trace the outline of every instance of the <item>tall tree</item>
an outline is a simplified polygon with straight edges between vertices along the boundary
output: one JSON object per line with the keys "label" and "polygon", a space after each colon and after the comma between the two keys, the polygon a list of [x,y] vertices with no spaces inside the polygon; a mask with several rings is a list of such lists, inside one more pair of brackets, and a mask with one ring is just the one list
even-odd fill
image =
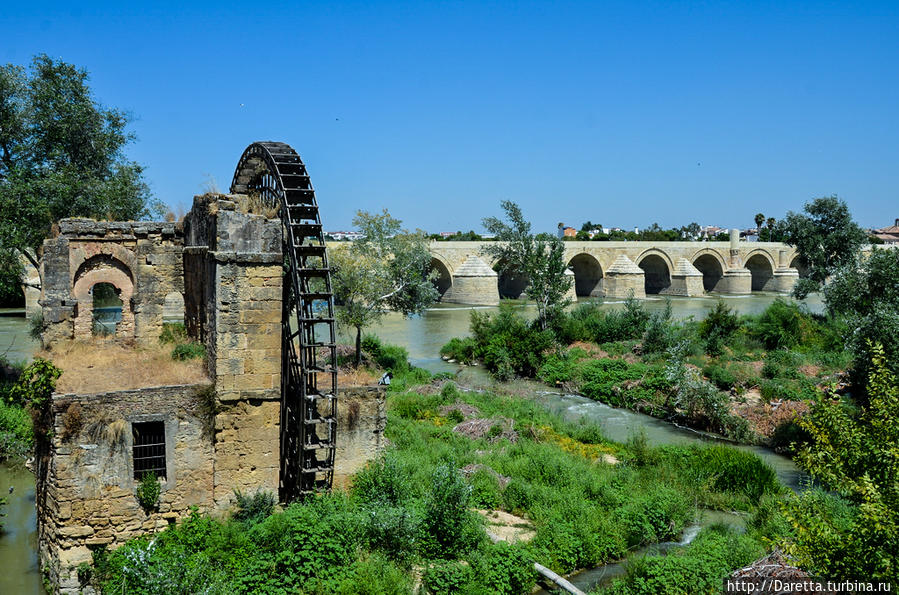
{"label": "tall tree", "polygon": [[29,69],[10,64],[0,67],[0,214],[0,274],[21,276],[22,256],[37,266],[39,249],[52,224],[62,218],[76,216],[113,219],[139,219],[161,211],[161,205],[152,202],[149,190],[143,179],[141,166],[125,157],[123,148],[135,138],[126,130],[130,116],[119,110],[104,107],[96,101],[89,88],[87,71],[41,54],[34,58]]}
{"label": "tall tree", "polygon": [[765,217],[763,213],[760,212],[755,215],[754,220],[756,225],[756,229],[760,231],[762,226],[765,221]]}
{"label": "tall tree", "polygon": [[780,238],[787,243],[796,247],[801,261],[808,271],[807,278],[800,279],[794,287],[793,295],[801,299],[812,292],[820,290],[824,286],[825,280],[841,267],[852,263],[861,247],[866,241],[866,234],[853,220],[846,203],[835,196],[818,198],[804,205],[804,214],[788,212],[786,218],[779,223],[777,231]]}
{"label": "tall tree", "polygon": [[538,321],[542,329],[547,328],[551,316],[569,303],[565,297],[571,286],[571,279],[566,274],[567,266],[563,257],[564,245],[560,238],[548,236],[535,237],[531,232],[531,224],[525,220],[520,208],[516,203],[507,200],[502,202],[501,206],[507,217],[508,223],[494,217],[485,218],[482,223],[488,231],[496,236],[497,243],[484,246],[482,251],[497,261],[501,270],[506,273],[527,278],[529,283],[526,291],[529,297],[536,301],[538,310]]}
{"label": "tall tree", "polygon": [[437,274],[430,270],[431,258],[427,245],[427,236],[421,231],[411,233],[401,228],[401,221],[393,218],[385,208],[380,215],[359,211],[353,221],[354,225],[365,237],[335,250],[330,254],[330,263],[334,270],[332,277],[335,298],[342,307],[337,310],[338,322],[343,326],[355,329],[355,366],[361,363],[361,331],[379,319],[390,310],[398,311],[405,316],[421,313],[436,300],[439,294],[431,279]]}

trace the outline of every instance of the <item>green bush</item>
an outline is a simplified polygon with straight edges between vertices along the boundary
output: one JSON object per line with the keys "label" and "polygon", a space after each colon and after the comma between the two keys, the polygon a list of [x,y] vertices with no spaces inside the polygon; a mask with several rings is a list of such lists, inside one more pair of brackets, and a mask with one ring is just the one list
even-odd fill
{"label": "green bush", "polygon": [[383,343],[379,338],[370,334],[368,334],[363,337],[361,344],[362,348],[381,369],[388,370],[396,374],[401,374],[410,370],[411,367],[408,361],[409,356],[407,350],[400,346]]}
{"label": "green bush", "polygon": [[466,592],[471,592],[474,573],[470,565],[464,565],[455,561],[438,561],[426,569],[422,578],[422,582],[427,592],[433,595],[448,595]]}
{"label": "green bush", "polygon": [[705,446],[671,447],[660,447],[660,453],[666,461],[685,470],[700,484],[708,484],[715,490],[744,495],[752,501],[756,501],[766,494],[780,491],[780,485],[773,469],[753,453],[723,445],[707,445]]}
{"label": "green bush", "polygon": [[263,490],[257,490],[252,496],[245,494],[239,489],[235,488],[234,492],[236,505],[236,509],[232,516],[235,520],[251,524],[259,523],[272,514],[276,503],[276,497],[272,492]]}
{"label": "green bush", "polygon": [[725,391],[730,390],[738,383],[737,379],[733,372],[723,365],[717,364],[710,364],[703,368],[704,375],[718,388]]}
{"label": "green bush", "polygon": [[479,469],[468,479],[472,489],[471,498],[472,505],[479,508],[492,509],[500,509],[503,503],[503,496],[497,478],[485,469]]}
{"label": "green bush", "polygon": [[813,323],[809,315],[803,312],[795,302],[788,302],[781,298],[777,298],[750,326],[750,331],[753,336],[761,341],[768,350],[789,349],[803,342],[803,330]]}
{"label": "green bush", "polygon": [[201,359],[206,357],[206,350],[205,346],[199,343],[192,342],[177,344],[172,351],[171,356],[173,359],[183,361],[193,359]]}
{"label": "green bush", "polygon": [[136,496],[142,508],[148,513],[156,508],[158,503],[161,492],[161,485],[155,473],[151,472],[144,474],[136,490]]}
{"label": "green bush", "polygon": [[633,560],[628,564],[625,577],[615,580],[611,586],[602,592],[617,595],[655,595],[661,593],[672,595],[690,595],[696,593],[717,593],[721,591],[723,579],[733,570],[747,565],[765,553],[763,546],[748,536],[732,534],[726,527],[714,526],[702,531],[687,548],[662,556],[649,556]]}
{"label": "green bush", "polygon": [[476,351],[477,353],[477,345],[474,339],[470,337],[464,338],[453,338],[440,349],[440,355],[457,361],[464,364],[469,364],[477,360]]}
{"label": "green bush", "polygon": [[443,464],[436,468],[431,477],[431,487],[424,505],[424,511],[421,527],[421,541],[423,551],[434,557],[441,558],[453,557],[468,552],[480,541],[483,536],[478,517],[469,510],[471,488],[451,465]]}
{"label": "green bush", "polygon": [[549,330],[541,330],[516,313],[512,306],[502,304],[498,313],[494,315],[471,311],[471,326],[472,338],[477,346],[475,354],[495,377],[501,380],[511,379],[515,375],[532,378],[545,360],[545,353],[555,345],[554,334]]}
{"label": "green bush", "polygon": [[494,593],[498,595],[515,595],[529,593],[536,582],[536,572],[530,559],[521,548],[515,547],[502,542],[490,544],[483,546],[472,559],[472,565],[475,579],[481,593]]}
{"label": "green bush", "polygon": [[189,339],[185,325],[182,323],[163,323],[162,327],[162,331],[159,339],[161,343],[166,344],[175,344],[173,345],[189,342]]}
{"label": "green bush", "polygon": [[730,340],[740,326],[739,320],[736,314],[727,306],[723,300],[718,300],[714,308],[709,311],[706,317],[700,324],[698,330],[699,337],[703,340],[706,353],[715,356],[721,355],[724,347]]}
{"label": "green bush", "polygon": [[671,347],[675,341],[675,333],[670,323],[671,315],[671,304],[670,299],[666,299],[666,306],[664,311],[652,313],[646,325],[646,329],[643,336],[643,351],[648,354],[661,353],[665,351]]}
{"label": "green bush", "polygon": [[409,477],[400,466],[396,457],[389,453],[384,456],[371,462],[354,476],[352,490],[352,495],[364,504],[372,504],[377,503],[395,506],[405,504],[409,499],[411,494]]}
{"label": "green bush", "polygon": [[373,502],[362,509],[362,532],[364,541],[372,551],[381,551],[392,560],[405,561],[412,557],[416,551],[420,520],[412,509],[401,506],[396,506],[382,500]]}
{"label": "green bush", "polygon": [[617,513],[624,527],[627,543],[629,547],[649,544],[674,539],[680,535],[693,513],[692,504],[684,493],[674,488],[661,485],[646,493],[636,495]]}

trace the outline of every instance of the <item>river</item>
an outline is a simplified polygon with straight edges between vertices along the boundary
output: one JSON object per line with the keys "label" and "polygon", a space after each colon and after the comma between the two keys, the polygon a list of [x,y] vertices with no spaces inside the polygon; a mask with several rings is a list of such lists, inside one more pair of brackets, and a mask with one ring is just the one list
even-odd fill
{"label": "river", "polygon": [[[39,595],[44,593],[37,566],[36,520],[34,506],[34,477],[20,465],[0,464],[0,495],[8,495],[4,532],[0,534],[0,568],[8,570],[0,574],[0,593]],[[443,362],[438,351],[450,338],[469,335],[470,311],[496,312],[497,307],[475,307],[438,303],[420,316],[406,319],[397,314],[387,314],[380,323],[367,330],[389,343],[401,345],[407,349],[414,364],[436,372],[444,371],[457,372],[460,366]],[[605,435],[614,441],[625,441],[633,432],[644,431],[651,445],[697,443],[705,439],[695,433],[645,415],[608,406],[577,395],[567,395],[546,390],[534,383],[534,398],[567,419],[588,418],[601,426]],[[721,297],[739,314],[758,314],[777,298],[777,294],[753,294],[742,296],[671,298],[673,316],[680,319],[689,318],[702,319]],[[10,361],[29,360],[39,346],[28,334],[28,323],[21,311],[0,310],[0,353]],[[759,447],[740,447],[757,453],[774,469],[783,483],[795,489],[799,486],[802,475],[790,459]],[[574,582],[588,588],[601,577],[606,578],[620,569],[610,567],[586,572]],[[459,377],[463,385],[467,380],[484,382],[483,372],[477,368],[465,368]],[[651,298],[643,301],[647,308],[653,311],[665,308],[664,298]],[[806,302],[811,311],[822,311],[821,299],[812,295]],[[623,307],[623,301],[608,301],[601,304],[602,308],[615,309]],[[534,305],[521,305],[525,315],[535,316]],[[341,341],[352,343],[351,335],[341,333]],[[8,487],[13,487],[13,494],[7,494]]]}

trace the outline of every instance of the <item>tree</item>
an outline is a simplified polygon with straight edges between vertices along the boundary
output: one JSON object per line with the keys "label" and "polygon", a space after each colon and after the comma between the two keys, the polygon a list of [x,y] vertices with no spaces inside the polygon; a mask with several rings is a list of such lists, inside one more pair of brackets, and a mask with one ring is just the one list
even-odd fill
{"label": "tree", "polygon": [[794,296],[801,299],[823,287],[826,279],[840,267],[851,263],[866,240],[866,233],[853,221],[846,203],[835,196],[815,199],[804,205],[805,214],[798,214],[791,211],[778,226],[778,234],[783,241],[797,248],[800,260],[807,270],[807,278],[800,279],[795,286],[793,292]]}
{"label": "tree", "polygon": [[401,228],[401,221],[393,218],[385,208],[380,215],[359,211],[353,221],[354,225],[365,237],[335,250],[330,254],[330,263],[334,270],[332,277],[335,298],[342,307],[337,312],[338,323],[356,329],[355,346],[355,366],[361,364],[361,329],[369,326],[392,309],[406,316],[421,313],[438,298],[438,292],[431,280],[435,274],[430,268],[431,258],[424,232],[411,233]]}
{"label": "tree", "polygon": [[813,476],[849,502],[842,502],[812,489],[790,500],[785,507],[786,517],[794,529],[794,538],[787,545],[787,551],[798,560],[800,566],[818,575],[843,579],[861,576],[892,579],[899,575],[899,475],[899,385],[895,376],[887,369],[883,352],[879,345],[870,345],[869,404],[859,411],[822,395],[812,403],[810,415],[799,418],[798,424],[810,434],[812,441],[798,453],[797,462]]}
{"label": "tree", "polygon": [[21,279],[23,256],[37,267],[39,250],[53,223],[62,218],[77,216],[125,220],[142,218],[163,210],[158,203],[152,203],[148,187],[143,180],[141,166],[125,158],[123,150],[135,137],[126,131],[130,116],[120,110],[105,108],[94,99],[88,86],[87,71],[40,54],[33,59],[30,69],[10,64],[0,67],[0,213],[0,275]]}
{"label": "tree", "polygon": [[847,324],[847,348],[854,353],[853,379],[855,385],[862,387],[868,376],[867,366],[872,356],[867,346],[872,342],[882,346],[888,366],[894,374],[899,374],[899,250],[874,248],[867,258],[860,256],[836,271],[824,290],[824,300],[829,314],[843,318]]}
{"label": "tree", "polygon": [[536,301],[538,310],[538,322],[542,329],[546,329],[553,314],[569,303],[566,297],[571,285],[571,279],[566,274],[567,266],[563,257],[564,245],[560,238],[543,236],[538,238],[531,233],[531,225],[524,218],[520,208],[516,203],[507,200],[500,203],[510,223],[505,222],[493,217],[484,218],[483,225],[488,231],[496,236],[497,243],[482,247],[484,253],[494,258],[504,273],[526,277],[530,283],[526,289],[528,296]]}
{"label": "tree", "polygon": [[763,213],[757,213],[754,218],[757,230],[760,231],[762,226],[765,221],[765,217]]}

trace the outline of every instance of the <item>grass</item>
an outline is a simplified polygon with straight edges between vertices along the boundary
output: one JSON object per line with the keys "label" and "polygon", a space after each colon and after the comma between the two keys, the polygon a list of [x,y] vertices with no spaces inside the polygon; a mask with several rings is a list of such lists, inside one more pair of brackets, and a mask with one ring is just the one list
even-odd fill
{"label": "grass", "polygon": [[131,346],[115,342],[81,340],[54,344],[52,351],[42,351],[37,356],[49,359],[63,371],[56,388],[56,393],[79,393],[83,394],[123,390],[154,386],[208,383],[209,379],[202,358],[180,361],[172,359],[170,347],[164,346]]}

